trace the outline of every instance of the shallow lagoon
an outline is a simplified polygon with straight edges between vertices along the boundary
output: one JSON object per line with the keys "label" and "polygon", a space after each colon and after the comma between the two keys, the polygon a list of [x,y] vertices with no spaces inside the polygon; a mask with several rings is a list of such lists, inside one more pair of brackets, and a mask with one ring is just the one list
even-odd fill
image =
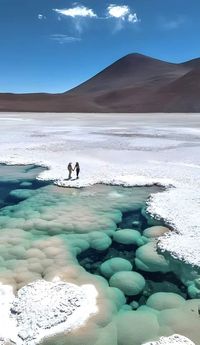
{"label": "shallow lagoon", "polygon": [[1,207],[0,212],[0,282],[10,285],[17,291],[26,284],[42,278],[51,281],[57,277],[64,281],[80,285],[89,283],[94,285],[98,292],[98,313],[89,319],[84,327],[70,333],[60,335],[42,342],[47,344],[85,345],[140,345],[146,342],[177,333],[185,336],[199,344],[199,314],[200,296],[199,289],[200,283],[198,270],[171,258],[167,253],[162,254],[158,252],[156,245],[159,236],[164,235],[168,230],[161,221],[153,220],[145,211],[146,202],[150,194],[163,191],[159,186],[125,188],[120,186],[100,185],[78,189],[72,188],[61,188],[45,182],[37,181],[36,177],[42,169],[34,166],[0,166]]}
{"label": "shallow lagoon", "polygon": [[[64,186],[79,187],[102,183],[134,186],[138,185],[142,186],[158,183],[164,186],[175,186],[162,193],[157,193],[151,201],[149,208],[150,212],[166,220],[176,231],[159,241],[159,248],[169,251],[174,257],[200,267],[200,220],[199,213],[200,185],[199,142],[200,126],[200,114],[71,114],[7,113],[0,116],[0,162],[10,164],[33,164],[49,168],[38,172],[38,178],[45,180],[53,180],[56,184]],[[81,163],[81,179],[74,181],[67,181],[66,163],[70,161]]]}

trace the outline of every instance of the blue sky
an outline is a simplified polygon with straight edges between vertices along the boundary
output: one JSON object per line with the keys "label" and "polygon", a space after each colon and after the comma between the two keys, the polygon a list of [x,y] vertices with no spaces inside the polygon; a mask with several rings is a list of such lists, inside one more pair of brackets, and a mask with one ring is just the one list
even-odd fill
{"label": "blue sky", "polygon": [[80,83],[121,57],[132,52],[137,52],[173,62],[178,62],[193,58],[200,57],[200,22],[199,18],[200,0],[131,0],[123,1],[87,0],[79,2],[64,0],[0,0],[0,92],[62,92]]}

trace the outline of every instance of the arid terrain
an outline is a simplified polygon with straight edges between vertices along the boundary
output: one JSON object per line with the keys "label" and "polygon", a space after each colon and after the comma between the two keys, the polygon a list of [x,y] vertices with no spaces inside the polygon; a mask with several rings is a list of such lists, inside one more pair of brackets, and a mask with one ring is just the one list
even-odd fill
{"label": "arid terrain", "polygon": [[176,64],[163,61],[152,58],[139,54],[129,54],[114,63],[87,81],[73,89],[63,93],[57,94],[38,93],[32,94],[16,94],[4,93],[0,94],[0,111],[4,111],[9,112],[13,111],[30,112],[78,112],[91,113],[95,112],[104,113],[108,112],[129,113],[147,113],[156,112],[177,113],[200,112],[200,59],[195,59],[187,62]]}

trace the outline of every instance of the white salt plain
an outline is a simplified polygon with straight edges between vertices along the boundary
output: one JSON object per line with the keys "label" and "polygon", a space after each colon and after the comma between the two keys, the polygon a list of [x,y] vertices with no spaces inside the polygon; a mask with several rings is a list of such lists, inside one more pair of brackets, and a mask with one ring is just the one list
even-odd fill
{"label": "white salt plain", "polygon": [[[80,187],[98,183],[105,183],[131,185],[144,185],[156,183],[168,187],[167,191],[153,195],[149,203],[148,209],[150,213],[162,218],[177,231],[161,237],[159,244],[161,249],[169,251],[174,258],[179,258],[190,264],[200,266],[200,219],[199,215],[200,191],[200,114],[63,114],[34,114],[30,113],[22,114],[8,114],[2,113],[0,117],[0,162],[11,164],[37,164],[49,168],[38,175],[38,179],[53,180],[57,185],[66,186]],[[79,160],[81,167],[80,180],[67,181],[67,165],[69,161],[75,162]]]}
{"label": "white salt plain", "polygon": [[[129,186],[136,185],[150,185],[155,183],[166,186],[166,191],[154,194],[148,202],[148,209],[150,213],[163,219],[176,230],[165,234],[160,238],[159,247],[163,250],[169,251],[171,255],[193,265],[200,266],[200,219],[199,215],[200,191],[200,160],[199,156],[200,142],[200,114],[151,114],[145,115],[127,114],[0,114],[0,162],[11,164],[36,164],[49,168],[42,172],[38,169],[38,179],[51,180],[61,186],[83,187],[97,183],[121,184]],[[52,329],[40,331],[36,323],[46,321],[46,315],[52,312],[51,308],[46,312],[46,306],[50,306],[49,298],[57,298],[57,290],[50,295],[46,294],[51,285],[57,289],[56,282],[39,282],[34,283],[33,294],[29,293],[30,285],[26,285],[21,297],[25,299],[25,304],[19,297],[14,300],[19,304],[22,328],[21,333],[16,324],[16,319],[9,314],[14,298],[12,287],[5,285],[0,286],[0,344],[6,344],[1,338],[12,340],[18,344],[37,344],[43,337],[78,327],[83,324],[90,315],[97,312],[95,289],[93,299],[91,299],[91,289],[79,290],[81,294],[89,291],[90,296],[83,299],[83,306],[88,312],[74,314],[71,319],[54,326],[50,322],[55,322],[54,317],[48,320]],[[165,344],[194,344],[189,339],[179,335],[173,335],[148,344],[158,345]],[[69,161],[75,162],[79,160],[81,167],[80,180],[67,181],[67,165]],[[187,318],[181,309],[176,320],[180,319],[180,324],[184,326],[185,319],[181,319],[182,315]],[[124,329],[128,321],[129,315],[134,320],[134,313],[126,312]],[[41,301],[45,302],[45,308],[41,308],[41,316],[39,311]],[[30,325],[33,325],[33,337],[30,336]],[[55,307],[56,303],[52,303],[53,313],[57,312]],[[109,330],[114,344],[114,332]],[[64,293],[64,289],[60,289],[61,299]],[[149,313],[149,319],[154,322],[153,316]],[[64,288],[68,289],[68,283],[64,283]],[[123,314],[119,314],[119,320],[123,319]],[[195,321],[191,321],[197,331]],[[74,286],[75,292],[80,287]],[[18,304],[13,309],[18,311]],[[40,292],[36,293],[38,285]],[[127,338],[126,332],[122,329],[122,337],[124,331]],[[100,316],[106,313],[99,312]],[[45,284],[44,291],[41,286]]]}

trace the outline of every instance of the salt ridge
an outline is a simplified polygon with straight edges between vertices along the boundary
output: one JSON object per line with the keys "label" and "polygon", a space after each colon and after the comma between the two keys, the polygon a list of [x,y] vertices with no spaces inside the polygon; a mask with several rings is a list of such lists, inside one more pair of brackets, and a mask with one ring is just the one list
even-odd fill
{"label": "salt ridge", "polygon": [[[40,280],[29,284],[20,289],[15,298],[11,287],[2,286],[0,292],[7,291],[7,294],[0,301],[1,312],[0,319],[4,327],[0,329],[0,343],[4,344],[8,341],[18,345],[33,345],[38,344],[44,338],[52,336],[59,333],[71,331],[83,325],[90,316],[98,312],[98,308],[96,304],[96,300],[98,293],[93,285],[83,285],[79,287],[77,285],[56,280],[52,282],[48,282],[44,280]],[[4,311],[2,314],[2,306]]]}

